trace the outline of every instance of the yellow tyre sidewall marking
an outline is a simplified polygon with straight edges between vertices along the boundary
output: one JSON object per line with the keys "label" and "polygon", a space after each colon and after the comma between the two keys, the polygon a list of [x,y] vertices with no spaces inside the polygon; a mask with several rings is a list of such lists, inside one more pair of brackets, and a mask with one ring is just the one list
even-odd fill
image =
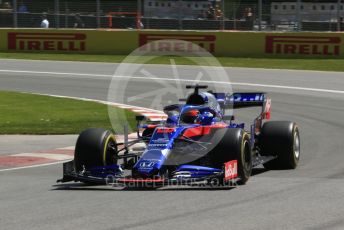
{"label": "yellow tyre sidewall marking", "polygon": [[116,140],[115,136],[112,134],[110,134],[106,139],[104,146],[103,155],[103,164],[105,167],[106,163],[107,147],[111,139],[112,140],[115,142]]}
{"label": "yellow tyre sidewall marking", "polygon": [[[246,140],[245,139],[246,135],[247,136],[249,140],[249,135],[245,132],[242,137],[241,152],[241,155],[244,155],[242,153],[244,153],[245,143],[250,141]],[[244,160],[243,158],[242,160]]]}

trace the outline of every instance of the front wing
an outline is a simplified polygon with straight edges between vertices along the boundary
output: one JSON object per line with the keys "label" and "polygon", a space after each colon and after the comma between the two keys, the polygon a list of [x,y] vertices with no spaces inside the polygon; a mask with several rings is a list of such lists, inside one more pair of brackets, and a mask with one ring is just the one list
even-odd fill
{"label": "front wing", "polygon": [[[84,170],[80,172],[76,172],[74,168],[74,161],[63,163],[63,178],[56,181],[59,182],[71,182],[69,181],[82,182],[92,184],[127,186],[140,187],[144,186],[153,187],[157,187],[175,185],[190,185],[202,183],[205,183],[209,185],[224,185],[235,186],[240,179],[237,172],[237,161],[236,160],[225,163],[223,169],[215,169],[210,174],[208,169],[207,173],[202,172],[202,166],[197,166],[181,167],[181,170],[176,172],[172,177],[168,178],[157,177],[149,178],[134,178],[129,175],[125,176],[123,171],[120,166],[116,165],[95,168],[90,171]],[[263,164],[275,158],[271,156],[261,156],[253,159],[253,167]],[[201,168],[198,172],[194,172],[198,167]]]}
{"label": "front wing", "polygon": [[[236,182],[240,180],[237,176],[233,177],[233,176],[228,180],[224,180],[225,174],[225,168],[215,173],[202,176],[202,174],[195,175],[194,172],[189,172],[184,170],[177,173],[174,177],[168,178],[155,177],[151,178],[134,178],[130,176],[124,176],[122,172],[117,165],[98,168],[97,171],[84,171],[77,173],[74,169],[74,161],[63,163],[63,178],[56,181],[59,182],[71,182],[69,181],[82,182],[92,184],[106,185],[117,186],[115,185],[123,186],[127,186],[140,187],[144,186],[151,187],[156,187],[178,185],[191,185],[200,183],[224,185],[224,184],[231,185],[236,185]],[[232,171],[233,175],[237,175],[237,172]]]}

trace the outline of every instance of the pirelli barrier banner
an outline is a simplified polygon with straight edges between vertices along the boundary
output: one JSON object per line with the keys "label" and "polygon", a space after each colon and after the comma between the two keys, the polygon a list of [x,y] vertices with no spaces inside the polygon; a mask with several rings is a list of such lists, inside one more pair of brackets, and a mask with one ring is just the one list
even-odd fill
{"label": "pirelli barrier banner", "polygon": [[144,30],[140,31],[132,30],[53,30],[31,29],[0,29],[0,50],[7,52],[35,52],[68,53],[103,54],[128,54],[137,48],[154,41],[151,46],[147,45],[144,49],[150,49],[153,51],[168,51],[189,52],[194,46],[185,47],[186,43],[168,42],[172,40],[184,40],[197,44],[217,56],[266,57],[299,57],[344,58],[344,33],[286,33],[246,32],[233,32],[225,31],[221,32],[207,31],[202,32],[192,31],[158,31]]}

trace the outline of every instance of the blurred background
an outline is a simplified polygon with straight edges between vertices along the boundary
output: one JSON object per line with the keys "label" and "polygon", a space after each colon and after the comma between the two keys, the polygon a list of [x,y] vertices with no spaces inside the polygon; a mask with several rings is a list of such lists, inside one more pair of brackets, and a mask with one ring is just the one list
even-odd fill
{"label": "blurred background", "polygon": [[0,0],[0,27],[21,28],[32,28],[47,27],[47,21],[49,28],[91,28],[114,29],[159,29],[192,30],[232,30],[275,31],[344,31],[344,0]]}

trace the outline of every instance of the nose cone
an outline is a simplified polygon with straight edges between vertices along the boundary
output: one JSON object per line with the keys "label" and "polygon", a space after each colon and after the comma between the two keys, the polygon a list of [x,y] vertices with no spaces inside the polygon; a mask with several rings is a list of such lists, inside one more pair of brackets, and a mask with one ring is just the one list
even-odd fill
{"label": "nose cone", "polygon": [[147,150],[142,156],[138,162],[134,165],[133,170],[133,176],[138,177],[147,178],[145,177],[159,176],[160,171],[166,159],[165,155],[164,150],[154,149],[150,150]]}

